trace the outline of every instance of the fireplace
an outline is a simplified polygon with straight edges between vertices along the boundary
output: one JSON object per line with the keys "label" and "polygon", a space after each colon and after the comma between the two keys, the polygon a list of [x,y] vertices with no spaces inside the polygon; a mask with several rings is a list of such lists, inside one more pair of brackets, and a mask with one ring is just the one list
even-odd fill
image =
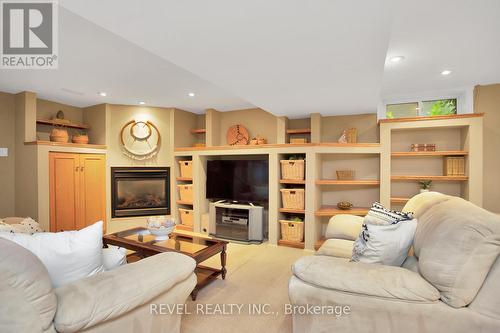
{"label": "fireplace", "polygon": [[112,198],[112,218],[123,217],[147,216],[158,215],[170,215],[170,176],[168,167],[111,167],[112,182],[111,186]]}

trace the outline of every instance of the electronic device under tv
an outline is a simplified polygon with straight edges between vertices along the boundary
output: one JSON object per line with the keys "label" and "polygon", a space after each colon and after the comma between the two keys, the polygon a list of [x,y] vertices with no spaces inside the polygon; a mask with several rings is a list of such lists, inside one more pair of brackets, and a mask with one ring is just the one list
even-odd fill
{"label": "electronic device under tv", "polygon": [[268,160],[208,160],[207,166],[206,199],[244,202],[268,202]]}

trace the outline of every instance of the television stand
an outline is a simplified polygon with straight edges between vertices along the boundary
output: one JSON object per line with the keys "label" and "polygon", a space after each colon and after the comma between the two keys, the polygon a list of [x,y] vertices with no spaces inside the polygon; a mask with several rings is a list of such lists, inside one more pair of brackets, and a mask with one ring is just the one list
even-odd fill
{"label": "television stand", "polygon": [[209,234],[214,237],[231,240],[246,242],[257,242],[261,243],[263,240],[263,207],[250,204],[223,202],[218,201],[214,203],[210,203],[209,210]]}

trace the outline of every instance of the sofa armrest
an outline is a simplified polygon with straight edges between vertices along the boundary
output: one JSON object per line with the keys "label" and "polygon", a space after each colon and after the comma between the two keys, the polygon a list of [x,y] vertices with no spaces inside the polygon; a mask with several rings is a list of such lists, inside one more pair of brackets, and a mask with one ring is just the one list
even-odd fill
{"label": "sofa armrest", "polygon": [[438,290],[430,284],[418,274],[404,268],[374,264],[368,264],[356,262],[350,262],[344,259],[326,256],[315,255],[301,258],[292,267],[293,274],[298,278],[307,283],[316,287],[334,290],[347,293],[388,299],[419,302],[434,302],[439,300],[440,295]]}
{"label": "sofa armrest", "polygon": [[330,219],[324,236],[328,239],[332,239],[332,238],[349,240],[354,241],[359,235],[361,231],[364,218],[363,217],[347,214],[340,214],[334,216]]}
{"label": "sofa armrest", "polygon": [[188,278],[193,274],[196,264],[193,259],[180,253],[170,252],[156,255],[139,261],[135,263],[122,266],[113,270],[74,282],[55,289],[58,301],[58,307],[54,321],[57,332],[76,332],[120,316],[146,303],[161,294],[166,292],[178,283]]}

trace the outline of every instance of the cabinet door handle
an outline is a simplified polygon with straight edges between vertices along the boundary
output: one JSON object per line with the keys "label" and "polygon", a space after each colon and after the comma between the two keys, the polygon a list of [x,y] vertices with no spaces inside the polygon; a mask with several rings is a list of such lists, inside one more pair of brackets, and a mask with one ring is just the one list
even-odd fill
{"label": "cabinet door handle", "polygon": [[76,165],[75,171],[78,172],[79,171],[79,167],[77,166]]}
{"label": "cabinet door handle", "polygon": [[80,171],[84,172],[82,171],[84,171],[84,167],[82,167],[84,166],[80,167]]}

